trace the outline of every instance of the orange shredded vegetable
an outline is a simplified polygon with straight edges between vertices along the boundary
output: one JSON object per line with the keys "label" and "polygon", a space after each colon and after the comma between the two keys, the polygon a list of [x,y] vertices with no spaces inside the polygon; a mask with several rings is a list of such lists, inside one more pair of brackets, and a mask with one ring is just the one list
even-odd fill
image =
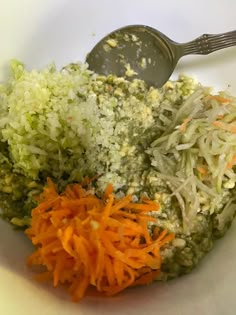
{"label": "orange shredded vegetable", "polygon": [[198,172],[204,176],[206,176],[208,172],[206,168],[202,166],[198,166],[197,168]]}
{"label": "orange shredded vegetable", "polygon": [[183,122],[180,126],[180,128],[179,128],[182,133],[184,133],[186,131],[187,125],[191,120],[190,118],[186,118],[186,120],[185,118]]}
{"label": "orange shredded vegetable", "polygon": [[232,133],[236,133],[236,125],[222,122],[220,121],[214,121],[213,124],[214,126],[224,130]]}
{"label": "orange shredded vegetable", "polygon": [[48,184],[39,198],[39,204],[32,212],[31,226],[26,230],[26,234],[37,248],[35,252],[27,259],[28,266],[43,265],[46,269],[37,275],[37,281],[52,280],[55,287],[61,284],[67,284],[71,295],[74,301],[78,301],[87,294],[89,288],[93,288],[105,295],[113,295],[130,286],[150,283],[160,274],[161,260],[160,249],[174,238],[174,234],[169,234],[166,230],[162,231],[157,228],[151,237],[147,227],[148,223],[156,220],[148,214],[149,211],[158,210],[159,206],[156,202],[146,199],[139,204],[131,202],[131,196],[116,200],[112,192],[112,185],[108,185],[104,195],[101,199],[92,193],[90,188],[86,190],[81,184],[70,184],[62,194],[58,193],[52,181],[48,178]]}
{"label": "orange shredded vegetable", "polygon": [[235,155],[232,160],[228,163],[227,162],[227,167],[226,165],[227,169],[228,169],[232,168],[236,163],[236,155]]}
{"label": "orange shredded vegetable", "polygon": [[225,115],[219,115],[218,114],[217,119],[220,120],[224,119]]}
{"label": "orange shredded vegetable", "polygon": [[232,101],[229,99],[225,98],[218,95],[209,95],[208,97],[212,99],[214,99],[220,103],[229,103]]}

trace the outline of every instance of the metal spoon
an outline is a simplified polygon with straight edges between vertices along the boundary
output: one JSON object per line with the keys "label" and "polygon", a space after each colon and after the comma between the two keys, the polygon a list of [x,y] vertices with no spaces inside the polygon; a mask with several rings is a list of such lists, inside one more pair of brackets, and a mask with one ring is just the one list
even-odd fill
{"label": "metal spoon", "polygon": [[197,54],[206,55],[218,50],[236,45],[236,30],[229,32],[215,35],[205,34],[190,42],[180,44],[173,41],[163,34],[155,29],[148,26],[138,25],[132,25],[118,29],[104,37],[92,50],[87,56],[86,60],[90,69],[100,74],[106,75],[113,74],[119,76],[125,76],[132,79],[136,77],[145,81],[150,86],[160,87],[168,80],[175,68],[180,58],[186,55],[193,54]]}

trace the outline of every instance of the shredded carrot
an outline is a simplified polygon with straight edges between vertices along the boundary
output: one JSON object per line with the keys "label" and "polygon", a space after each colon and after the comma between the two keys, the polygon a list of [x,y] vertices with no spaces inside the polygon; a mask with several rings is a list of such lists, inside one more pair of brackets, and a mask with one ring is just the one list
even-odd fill
{"label": "shredded carrot", "polygon": [[220,103],[229,103],[232,101],[229,99],[225,98],[218,95],[209,95],[208,98],[213,99],[219,102]]}
{"label": "shredded carrot", "polygon": [[224,130],[232,133],[236,133],[236,125],[222,122],[220,121],[214,121],[213,124],[214,126]]}
{"label": "shredded carrot", "polygon": [[113,186],[110,184],[108,184],[106,189],[104,195],[105,198],[109,198],[110,194],[112,194],[113,190]]}
{"label": "shredded carrot", "polygon": [[229,163],[228,162],[226,168],[227,166],[227,170],[228,169],[232,168],[236,163],[236,154]]}
{"label": "shredded carrot", "polygon": [[184,133],[186,131],[187,125],[191,120],[190,118],[186,118],[186,120],[185,118],[183,122],[180,126],[180,128],[179,128],[182,133]]}
{"label": "shredded carrot", "polygon": [[206,168],[202,166],[198,166],[197,168],[198,172],[204,176],[206,176],[208,172]]}
{"label": "shredded carrot", "polygon": [[[159,205],[153,201],[146,199],[139,203],[131,203],[131,195],[118,200],[114,198],[112,185],[108,185],[103,198],[98,198],[91,190],[89,186],[87,191],[82,185],[78,184],[69,185],[63,193],[59,194],[54,184],[48,178],[48,184],[39,198],[39,204],[32,212],[31,226],[26,230],[26,234],[37,248],[35,252],[27,259],[28,266],[36,266],[41,265],[46,268],[36,276],[39,281],[51,279],[55,287],[61,284],[68,284],[70,293],[74,301],[78,301],[85,296],[90,288],[95,288],[99,292],[109,296],[117,293],[130,286],[148,284],[154,280],[160,273],[161,263],[160,249],[165,245],[173,240],[175,234],[168,234],[167,230],[156,229],[154,234],[149,233],[147,223],[156,220],[147,213],[159,209]],[[85,184],[89,185],[90,181],[86,179]]]}
{"label": "shredded carrot", "polygon": [[217,119],[220,120],[224,119],[225,115],[219,115],[218,114]]}

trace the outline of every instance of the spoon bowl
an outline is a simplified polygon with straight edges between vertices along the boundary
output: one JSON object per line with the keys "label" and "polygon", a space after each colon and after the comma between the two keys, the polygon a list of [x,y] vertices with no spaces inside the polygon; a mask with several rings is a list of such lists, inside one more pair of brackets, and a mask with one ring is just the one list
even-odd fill
{"label": "spoon bowl", "polygon": [[175,42],[162,33],[151,27],[143,25],[130,25],[114,31],[103,38],[92,50],[87,56],[86,60],[90,69],[100,74],[107,75],[112,74],[130,79],[138,78],[143,80],[150,86],[160,87],[169,79],[175,68],[180,58],[186,55],[193,54],[200,54],[205,55],[220,49],[230,47],[236,45],[236,31],[215,35],[205,34],[198,38],[190,42],[182,44]]}

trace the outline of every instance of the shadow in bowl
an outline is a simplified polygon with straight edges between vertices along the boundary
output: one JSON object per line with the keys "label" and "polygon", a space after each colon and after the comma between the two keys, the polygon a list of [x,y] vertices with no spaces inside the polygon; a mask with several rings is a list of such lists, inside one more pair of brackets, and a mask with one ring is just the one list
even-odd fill
{"label": "shadow in bowl", "polygon": [[3,265],[8,267],[15,271],[20,273],[25,272],[27,268],[25,263],[27,255],[34,249],[30,242],[24,234],[23,231],[18,231],[13,229],[12,225],[5,223],[7,222],[0,221],[0,237],[1,241],[0,244],[0,265],[3,266]]}

